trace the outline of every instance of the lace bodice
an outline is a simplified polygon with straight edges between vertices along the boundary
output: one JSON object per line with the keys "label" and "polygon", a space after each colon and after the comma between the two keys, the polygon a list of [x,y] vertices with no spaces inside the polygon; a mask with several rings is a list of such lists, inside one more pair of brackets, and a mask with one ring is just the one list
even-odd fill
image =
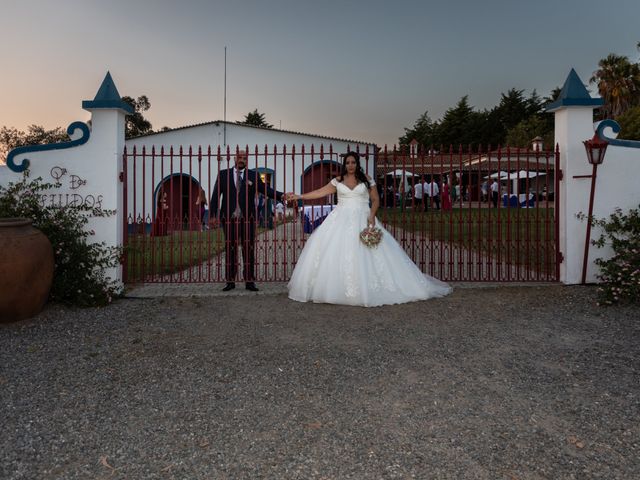
{"label": "lace bodice", "polygon": [[[360,183],[352,189],[343,183],[334,178],[330,183],[336,187],[338,198],[338,205],[359,204],[366,204],[368,207],[369,201],[369,191],[365,183]],[[371,181],[371,186],[375,186],[375,183]]]}

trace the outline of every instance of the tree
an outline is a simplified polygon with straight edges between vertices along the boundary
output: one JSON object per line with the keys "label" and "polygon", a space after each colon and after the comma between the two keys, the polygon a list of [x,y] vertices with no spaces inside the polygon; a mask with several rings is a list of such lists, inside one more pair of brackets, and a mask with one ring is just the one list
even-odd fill
{"label": "tree", "polygon": [[149,99],[145,94],[135,99],[131,97],[127,96],[122,97],[122,100],[130,105],[134,108],[134,113],[126,116],[126,125],[125,136],[127,139],[146,134],[153,133],[152,124],[146,119],[144,117],[142,113],[148,111],[151,106]]}
{"label": "tree", "polygon": [[534,89],[526,101],[527,109],[527,115],[532,115],[544,112],[544,107],[545,101],[537,93],[536,89]]}
{"label": "tree", "polygon": [[618,138],[634,140],[640,140],[640,105],[627,110],[626,112],[619,116],[616,120],[619,124],[621,128]]}
{"label": "tree", "polygon": [[545,105],[551,103],[555,101],[559,98],[562,88],[558,86],[554,88],[553,88],[549,95],[550,96],[544,97],[542,101],[544,106]]}
{"label": "tree", "polygon": [[628,57],[611,53],[605,58],[600,60],[598,64],[599,68],[593,74],[588,82],[597,84],[599,93],[604,100],[605,104],[601,109],[605,118],[615,118],[623,113],[629,108],[640,103],[640,66],[629,61]]}
{"label": "tree", "polygon": [[237,122],[238,124],[242,124],[249,125],[266,128],[273,128],[273,125],[267,123],[265,118],[265,114],[259,113],[256,108],[254,111],[247,114],[242,122]]}
{"label": "tree", "polygon": [[69,141],[69,136],[60,126],[50,130],[46,130],[43,126],[35,125],[29,125],[26,132],[20,131],[13,127],[2,127],[0,130],[0,161],[5,162],[9,152],[15,148],[27,145],[34,145],[56,143],[65,141]]}
{"label": "tree", "polygon": [[[541,135],[548,146],[553,144],[554,117],[544,111],[544,104],[556,99],[560,92],[560,88],[553,89],[550,97],[541,98],[535,89],[525,98],[524,91],[513,88],[501,94],[501,102],[490,110],[477,111],[469,105],[468,96],[462,97],[454,107],[447,110],[440,121],[431,121],[427,111],[419,117],[411,128],[404,128],[405,132],[399,139],[400,145],[407,145],[415,138],[421,146],[438,148],[443,147],[447,150],[451,146],[457,151],[459,147],[477,149],[495,148],[505,144],[508,134],[513,130],[510,140],[517,140],[517,144],[527,145],[536,136]],[[531,130],[536,133],[529,137]]]}
{"label": "tree", "polygon": [[437,126],[434,140],[436,145],[441,145],[447,150],[450,146],[456,150],[461,146],[465,148],[470,145],[475,146],[481,142],[481,135],[482,127],[486,119],[486,112],[476,112],[468,102],[468,96],[464,95],[458,102],[455,107],[448,109],[445,113],[441,121]]}
{"label": "tree", "polygon": [[434,135],[437,124],[432,121],[426,110],[415,122],[412,128],[404,128],[405,134],[398,139],[399,145],[404,146],[408,146],[414,138],[420,146],[431,146],[434,142]]}
{"label": "tree", "polygon": [[512,88],[506,94],[502,93],[500,102],[493,112],[497,120],[497,127],[500,133],[499,143],[504,143],[506,138],[507,132],[529,116],[536,107],[532,107],[528,101],[524,98],[523,91]]}
{"label": "tree", "polygon": [[[21,146],[47,144],[69,141],[70,139],[66,132],[60,127],[48,130],[41,126],[36,124],[28,126],[26,132],[20,131],[13,127],[2,127],[0,130],[0,162],[4,163],[9,152],[13,149]],[[126,139],[136,136],[151,133],[153,133],[152,126],[150,122],[143,117],[142,112],[149,110],[151,106],[149,99],[145,94],[136,99],[126,96],[121,99],[133,107],[135,112],[131,115],[127,115],[125,135]]]}
{"label": "tree", "polygon": [[553,123],[549,124],[542,115],[532,115],[527,119],[523,120],[508,131],[505,140],[505,144],[511,147],[531,148],[531,141],[538,136],[542,137],[545,148],[552,149],[554,144],[554,128]]}

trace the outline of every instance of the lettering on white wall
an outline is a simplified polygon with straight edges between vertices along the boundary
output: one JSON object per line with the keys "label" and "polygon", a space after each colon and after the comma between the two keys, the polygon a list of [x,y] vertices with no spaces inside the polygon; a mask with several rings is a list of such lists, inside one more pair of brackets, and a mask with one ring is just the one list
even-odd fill
{"label": "lettering on white wall", "polygon": [[85,206],[91,208],[102,208],[103,196],[93,193],[75,192],[88,184],[86,180],[77,175],[69,173],[67,169],[55,165],[50,171],[51,178],[62,188],[66,187],[75,193],[54,193],[41,196],[42,206]]}

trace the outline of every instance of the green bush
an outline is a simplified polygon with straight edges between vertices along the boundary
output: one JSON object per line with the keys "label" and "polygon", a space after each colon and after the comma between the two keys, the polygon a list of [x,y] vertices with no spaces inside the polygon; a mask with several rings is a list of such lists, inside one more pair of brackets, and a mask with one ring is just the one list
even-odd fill
{"label": "green bush", "polygon": [[599,258],[595,262],[600,268],[599,279],[604,283],[598,288],[599,305],[610,305],[623,302],[640,303],[640,206],[639,209],[631,209],[627,214],[623,213],[621,209],[617,208],[608,220],[593,220],[593,224],[601,227],[603,232],[599,239],[592,241],[599,249],[608,244],[612,247],[614,254],[611,258],[606,260]]}
{"label": "green bush", "polygon": [[120,260],[119,248],[108,247],[103,243],[89,243],[88,238],[95,233],[84,228],[92,216],[104,217],[114,214],[113,212],[81,205],[57,206],[45,206],[45,198],[50,195],[49,191],[61,185],[44,183],[41,178],[30,180],[26,171],[21,181],[11,183],[6,187],[0,186],[0,217],[24,217],[32,220],[34,226],[43,232],[48,238],[53,246],[55,263],[53,283],[49,299],[61,303],[79,306],[100,306],[109,303],[122,288],[119,284],[105,277],[104,269],[118,264]]}

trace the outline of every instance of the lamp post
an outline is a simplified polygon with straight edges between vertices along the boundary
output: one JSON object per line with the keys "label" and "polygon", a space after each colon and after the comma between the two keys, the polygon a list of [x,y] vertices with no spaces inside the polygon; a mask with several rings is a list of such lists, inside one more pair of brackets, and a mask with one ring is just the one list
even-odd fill
{"label": "lamp post", "polygon": [[582,284],[586,284],[586,277],[590,239],[591,226],[595,191],[595,187],[598,165],[603,163],[605,154],[609,142],[600,139],[596,132],[592,139],[583,141],[587,155],[588,162],[593,166],[591,178],[591,186],[587,224],[584,253],[582,276]]}
{"label": "lamp post", "polygon": [[531,141],[532,143],[532,150],[535,152],[542,152],[544,146],[543,139],[541,136],[537,136]]}

